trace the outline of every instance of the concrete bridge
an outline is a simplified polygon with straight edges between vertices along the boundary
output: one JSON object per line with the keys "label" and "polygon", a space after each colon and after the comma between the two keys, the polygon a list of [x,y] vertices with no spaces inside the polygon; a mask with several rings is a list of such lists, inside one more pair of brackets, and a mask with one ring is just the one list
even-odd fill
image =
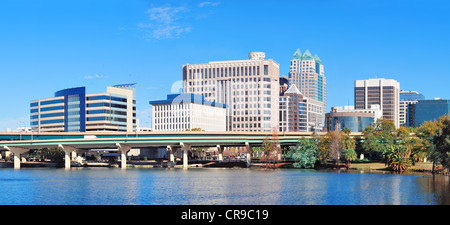
{"label": "concrete bridge", "polygon": [[[20,155],[32,150],[44,148],[61,148],[65,153],[65,168],[70,168],[70,155],[73,151],[79,154],[90,150],[112,148],[117,149],[121,156],[121,168],[126,169],[126,154],[132,148],[157,147],[166,147],[170,156],[169,160],[172,166],[174,162],[174,149],[180,148],[183,152],[183,167],[188,168],[187,152],[193,147],[216,147],[219,152],[219,161],[222,160],[223,147],[240,147],[245,146],[247,149],[247,160],[250,160],[250,152],[252,147],[259,147],[266,139],[273,140],[275,136],[273,132],[203,132],[186,131],[184,132],[135,132],[131,133],[121,132],[81,132],[71,133],[67,132],[55,133],[0,133],[0,151],[11,151],[14,155],[14,169],[20,169]],[[312,132],[278,132],[276,135],[280,146],[295,146],[300,138],[311,138]],[[362,133],[352,133],[351,136],[362,136]],[[321,132],[316,135],[324,135],[327,133]]]}

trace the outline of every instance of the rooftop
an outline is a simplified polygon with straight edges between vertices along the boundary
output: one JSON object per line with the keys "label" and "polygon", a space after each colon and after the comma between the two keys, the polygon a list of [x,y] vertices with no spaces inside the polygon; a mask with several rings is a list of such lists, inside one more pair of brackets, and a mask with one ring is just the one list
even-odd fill
{"label": "rooftop", "polygon": [[152,105],[161,104],[186,103],[195,103],[220,107],[226,108],[228,106],[227,105],[220,103],[212,102],[205,100],[203,95],[201,95],[190,93],[185,93],[181,94],[177,93],[179,94],[171,94],[167,95],[167,99],[165,100],[160,100],[152,101],[148,102]]}

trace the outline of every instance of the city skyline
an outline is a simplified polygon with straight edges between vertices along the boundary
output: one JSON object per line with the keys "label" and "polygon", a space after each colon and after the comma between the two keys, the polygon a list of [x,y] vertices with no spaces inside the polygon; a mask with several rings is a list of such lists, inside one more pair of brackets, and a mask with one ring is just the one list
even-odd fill
{"label": "city skyline", "polygon": [[298,1],[265,2],[211,1],[154,1],[150,2],[94,1],[59,2],[55,1],[4,1],[1,8],[0,19],[5,35],[0,36],[0,73],[3,85],[2,105],[7,106],[0,113],[0,131],[30,124],[29,101],[53,95],[54,91],[74,87],[85,86],[89,93],[101,92],[104,87],[124,83],[136,83],[137,115],[142,127],[151,127],[151,113],[148,101],[165,98],[171,92],[172,84],[182,80],[182,66],[187,63],[197,64],[234,59],[245,59],[247,52],[264,51],[267,57],[280,64],[280,75],[289,75],[289,63],[296,49],[309,50],[319,55],[324,65],[327,79],[327,113],[332,106],[349,105],[353,102],[353,81],[377,78],[396,79],[401,85],[401,89],[418,91],[430,99],[437,97],[444,99],[449,98],[445,85],[450,79],[444,75],[450,69],[445,59],[448,45],[450,16],[446,15],[450,5],[444,1],[397,1],[371,1],[362,3],[357,1],[318,2]]}

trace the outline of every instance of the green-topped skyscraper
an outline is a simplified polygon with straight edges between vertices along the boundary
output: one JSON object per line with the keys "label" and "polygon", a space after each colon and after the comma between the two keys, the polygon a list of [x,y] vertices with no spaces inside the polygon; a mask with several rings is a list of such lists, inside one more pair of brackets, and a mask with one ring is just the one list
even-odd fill
{"label": "green-topped skyscraper", "polygon": [[293,56],[290,66],[289,79],[290,84],[295,84],[299,90],[304,96],[324,103],[324,109],[326,108],[327,100],[326,78],[324,74],[324,67],[322,64],[320,59],[317,54],[312,56],[308,49],[302,55],[300,49],[297,49]]}
{"label": "green-topped skyscraper", "polygon": [[[320,108],[322,111],[322,117],[324,120],[325,110],[326,112],[327,99],[326,78],[324,74],[324,67],[322,64],[320,59],[317,54],[313,56],[307,49],[302,55],[300,49],[297,49],[293,55],[293,59],[291,60],[289,76],[289,81],[290,85],[295,85],[299,90],[304,98],[306,98],[317,101],[323,104]],[[316,123],[315,128],[320,127],[320,125]]]}

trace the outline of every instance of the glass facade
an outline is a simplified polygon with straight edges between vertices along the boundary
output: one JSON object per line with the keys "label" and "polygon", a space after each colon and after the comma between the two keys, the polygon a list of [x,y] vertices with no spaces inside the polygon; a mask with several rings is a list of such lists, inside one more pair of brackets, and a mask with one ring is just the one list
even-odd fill
{"label": "glass facade", "polygon": [[424,123],[422,122],[429,121],[438,120],[440,116],[447,115],[449,114],[450,110],[450,100],[419,100],[417,104],[413,105],[410,105],[410,107],[413,107],[415,112],[414,121],[414,125],[417,127]]}
{"label": "glass facade", "polygon": [[64,97],[64,113],[65,111],[64,120],[64,132],[86,132],[86,92],[85,87],[79,87],[75,88],[66,89],[59,91],[55,93],[55,97]]}
{"label": "glass facade", "polygon": [[423,94],[420,94],[416,92],[400,92],[400,101],[408,101],[421,100],[425,100],[425,98]]}
{"label": "glass facade", "polygon": [[[48,132],[75,132],[98,131],[134,131],[136,128],[136,105],[134,84],[115,86],[111,90],[109,86],[107,93],[95,94],[87,95],[85,87],[80,87],[61,90],[56,92],[54,98],[43,99],[30,102],[30,123],[33,131]],[[118,88],[123,89],[128,90],[118,90]],[[113,92],[120,92],[118,94]]]}
{"label": "glass facade", "polygon": [[328,130],[333,131],[334,131],[337,126],[341,132],[343,130],[346,128],[350,128],[351,132],[363,132],[364,129],[368,126],[369,126],[373,125],[374,121],[373,117],[351,116],[344,116],[340,117],[331,117],[327,118],[327,126]]}

